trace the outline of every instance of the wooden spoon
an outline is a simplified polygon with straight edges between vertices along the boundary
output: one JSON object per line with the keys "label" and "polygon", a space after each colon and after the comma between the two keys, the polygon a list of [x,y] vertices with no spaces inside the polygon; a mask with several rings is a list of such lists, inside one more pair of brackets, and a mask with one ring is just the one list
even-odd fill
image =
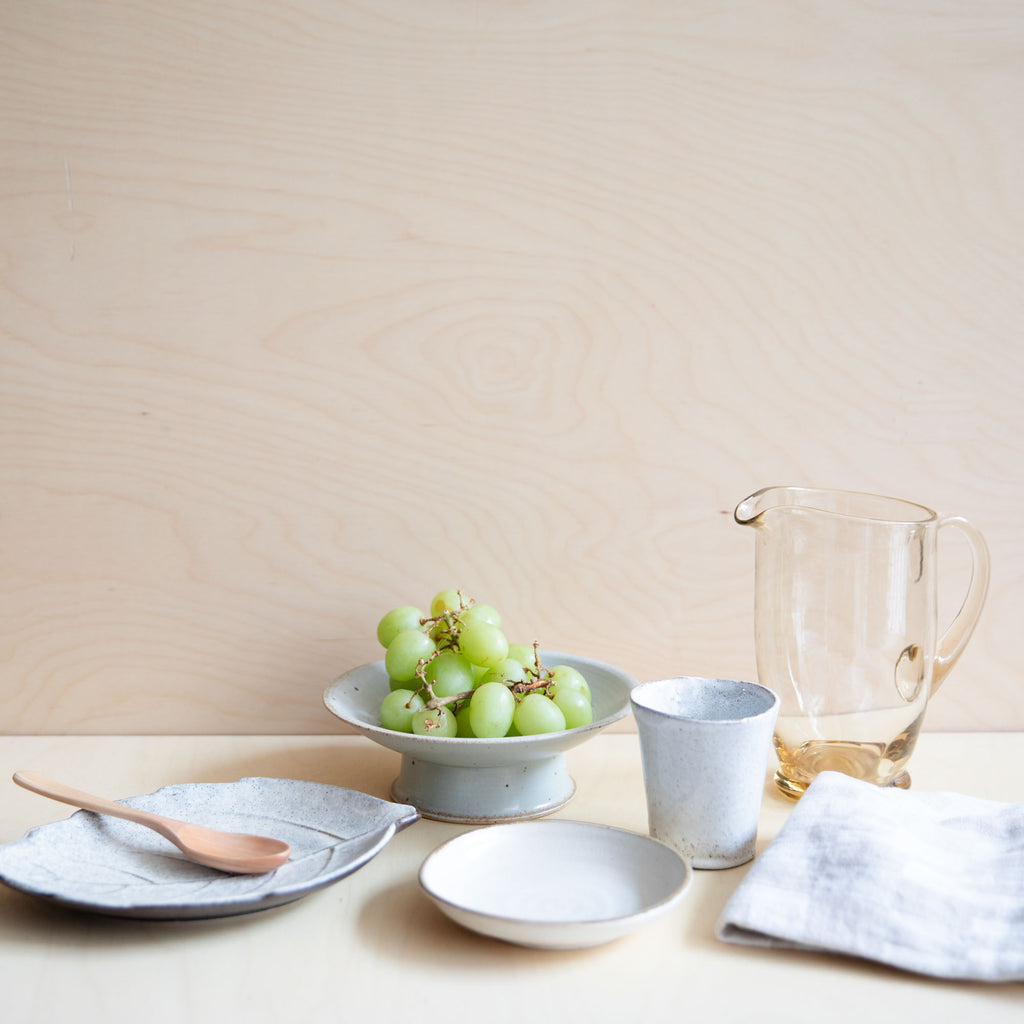
{"label": "wooden spoon", "polygon": [[19,771],[12,776],[15,783],[38,794],[87,810],[128,820],[153,829],[171,842],[187,857],[196,862],[228,873],[255,874],[272,871],[287,861],[291,853],[289,845],[280,840],[254,835],[219,831],[198,825],[179,821],[103,799],[67,786],[32,771]]}

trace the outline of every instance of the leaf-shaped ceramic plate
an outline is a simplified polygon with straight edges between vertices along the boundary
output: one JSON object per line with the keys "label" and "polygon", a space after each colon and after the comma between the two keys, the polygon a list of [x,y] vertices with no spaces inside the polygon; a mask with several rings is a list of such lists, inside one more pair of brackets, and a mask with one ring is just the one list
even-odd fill
{"label": "leaf-shaped ceramic plate", "polygon": [[287,841],[293,849],[288,863],[263,875],[230,875],[188,861],[170,843],[146,827],[80,810],[65,819],[31,829],[22,839],[0,846],[0,880],[14,888],[64,905],[109,915],[166,920],[232,916],[287,904],[351,874],[375,856],[398,831],[418,820],[417,809],[335,786],[292,779],[246,778],[230,783],[179,784],[120,802],[167,816],[225,830],[270,835]]}

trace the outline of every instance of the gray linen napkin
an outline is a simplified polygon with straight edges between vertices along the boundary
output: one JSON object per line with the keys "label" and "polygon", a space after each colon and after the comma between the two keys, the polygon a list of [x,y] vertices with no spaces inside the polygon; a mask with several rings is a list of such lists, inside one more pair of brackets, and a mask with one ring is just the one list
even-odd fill
{"label": "gray linen napkin", "polygon": [[813,781],[778,834],[752,866],[723,911],[715,929],[718,937],[726,942],[779,948],[827,951],[870,959],[911,971],[942,978],[999,981],[1024,981],[1024,804],[999,803],[958,794],[885,789],[833,772],[824,772]]}

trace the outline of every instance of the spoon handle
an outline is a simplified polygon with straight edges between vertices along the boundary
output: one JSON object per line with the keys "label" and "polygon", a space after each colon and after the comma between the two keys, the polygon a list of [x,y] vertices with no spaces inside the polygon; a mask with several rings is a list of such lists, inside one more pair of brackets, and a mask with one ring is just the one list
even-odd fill
{"label": "spoon handle", "polygon": [[31,771],[19,771],[14,773],[13,780],[20,786],[36,793],[76,807],[107,815],[114,816],[148,826],[175,842],[177,838],[173,831],[171,820],[84,792],[51,779],[37,772]]}

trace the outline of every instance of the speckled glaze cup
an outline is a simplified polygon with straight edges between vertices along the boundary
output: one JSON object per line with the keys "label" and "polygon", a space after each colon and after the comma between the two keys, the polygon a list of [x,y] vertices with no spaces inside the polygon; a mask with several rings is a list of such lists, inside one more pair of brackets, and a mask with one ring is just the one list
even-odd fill
{"label": "speckled glaze cup", "polygon": [[631,690],[631,703],[638,730],[651,836],[675,848],[694,868],[723,869],[746,863],[754,857],[757,829],[779,699],[774,692],[755,682],[697,677],[680,677],[643,683]]}

